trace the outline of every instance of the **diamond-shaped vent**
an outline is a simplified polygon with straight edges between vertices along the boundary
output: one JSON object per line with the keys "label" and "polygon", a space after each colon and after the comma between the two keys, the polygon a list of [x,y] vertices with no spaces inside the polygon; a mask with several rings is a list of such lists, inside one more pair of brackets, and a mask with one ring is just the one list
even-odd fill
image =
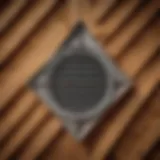
{"label": "diamond-shaped vent", "polygon": [[[61,48],[57,51],[57,55],[50,60],[46,65],[33,79],[31,83],[32,87],[34,87],[43,99],[45,99],[49,104],[49,105],[64,121],[65,126],[72,132],[72,134],[78,138],[84,138],[99,119],[105,110],[109,109],[116,100],[126,92],[130,85],[130,83],[124,75],[120,72],[107,55],[103,55],[105,54],[101,48],[90,35],[85,27],[83,23],[79,23],[73,30],[71,34],[63,44]],[[79,124],[84,124],[82,125],[79,128]],[[117,83],[119,87],[115,87]]]}
{"label": "diamond-shaped vent", "polygon": [[51,75],[49,85],[52,89],[51,91],[56,100],[60,105],[62,107],[66,110],[81,112],[92,109],[95,105],[97,105],[102,98],[105,94],[106,82],[106,78],[107,78],[104,72],[104,70],[99,62],[93,57],[85,55],[85,53],[81,54],[79,54],[75,53],[74,55],[66,57],[60,62],[55,70]]}

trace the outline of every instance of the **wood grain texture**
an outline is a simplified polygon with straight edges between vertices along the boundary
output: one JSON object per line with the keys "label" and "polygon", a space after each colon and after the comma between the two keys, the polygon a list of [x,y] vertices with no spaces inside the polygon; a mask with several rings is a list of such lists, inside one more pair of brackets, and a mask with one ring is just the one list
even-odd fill
{"label": "wood grain texture", "polygon": [[[52,159],[59,160],[104,160],[111,152],[115,154],[117,160],[131,160],[129,159],[139,160],[146,155],[157,140],[159,135],[159,107],[159,95],[157,91],[160,81],[160,60],[159,51],[160,22],[157,14],[160,3],[156,0],[149,0],[146,2],[141,2],[137,0],[123,1],[116,0],[114,1],[88,1],[84,0],[80,1],[79,9],[80,13],[88,28],[115,63],[133,82],[133,89],[131,94],[127,94],[123,100],[115,105],[115,113],[104,117],[104,121],[97,126],[92,134],[88,137],[90,144],[82,143],[75,140],[63,127],[63,122],[57,117],[53,113],[51,114],[47,106],[28,88],[27,83],[31,78],[48,60],[58,48],[69,33],[76,20],[76,15],[71,15],[71,9],[72,2],[68,0],[60,1],[42,0],[38,0],[27,6],[26,11],[20,16],[21,9],[26,6],[27,1],[21,2],[13,1],[7,4],[0,14],[0,21],[4,22],[3,30],[10,24],[12,20],[17,19],[4,33],[5,33],[0,39],[0,45],[1,49],[0,56],[0,159],[5,160],[19,159],[22,160],[37,159],[48,160]],[[125,155],[127,150],[128,156]],[[17,10],[12,9],[17,7]]]}
{"label": "wood grain texture", "polygon": [[0,33],[2,33],[6,26],[7,27],[10,23],[11,25],[11,21],[14,20],[15,16],[16,18],[22,9],[23,10],[26,5],[27,5],[28,1],[24,0],[26,1],[19,1],[13,0],[12,2],[11,0],[11,4],[10,2],[7,7],[6,6],[0,15]]}
{"label": "wood grain texture", "polygon": [[39,1],[35,1],[26,12],[20,19],[17,23],[12,26],[12,27],[6,34],[2,39],[0,43],[1,51],[0,64],[8,58],[12,53],[18,45],[20,45],[25,37],[31,33],[31,32],[36,26],[46,15],[51,9],[55,3],[54,2],[54,1],[49,0],[43,1],[45,0],[37,0]]}
{"label": "wood grain texture", "polygon": [[59,132],[61,128],[61,124],[59,120],[55,119],[51,119],[39,132],[34,138],[25,148],[21,154],[19,155],[18,159],[35,159],[37,155],[39,155],[52,140],[53,139],[55,139]]}
{"label": "wood grain texture", "polygon": [[118,53],[123,51],[129,43],[130,42],[134,39],[139,32],[141,32],[141,31],[154,15],[156,12],[158,8],[157,1],[155,0],[156,1],[152,1],[148,4],[138,13],[137,14],[131,21],[131,22],[126,25],[122,31],[117,34],[115,38],[107,45],[108,50],[112,55],[113,57],[117,56]]}
{"label": "wood grain texture", "polygon": [[[136,87],[136,90],[133,96],[127,99],[127,100],[124,105],[125,106],[119,107],[122,108],[119,112],[111,122],[111,124],[109,124],[109,127],[104,127],[103,132],[95,144],[95,146],[93,149],[93,159],[103,159],[106,153],[107,154],[113,146],[116,141],[121,134],[122,134],[124,130],[128,125],[128,124],[130,121],[136,114],[143,105],[143,104],[153,91],[153,88],[157,85],[158,81],[158,78],[154,77],[154,72],[157,76],[159,73],[159,58],[155,64],[153,61],[152,67],[146,68],[144,72],[140,75],[134,83]],[[144,82],[145,79],[145,84]]]}
{"label": "wood grain texture", "polygon": [[[139,160],[143,159],[150,146],[156,142],[160,137],[160,106],[159,108],[160,101],[159,96],[160,98],[160,86],[158,85],[157,84],[156,90],[146,103],[144,105],[143,110],[140,111],[136,117],[135,121],[134,121],[129,125],[131,125],[121,139],[116,148],[114,152],[116,159],[122,160],[128,157],[128,159]],[[127,152],[127,155],[123,153]]]}
{"label": "wood grain texture", "polygon": [[65,133],[60,136],[58,140],[58,144],[57,141],[55,146],[54,142],[53,142],[48,149],[46,153],[43,157],[40,158],[44,159],[48,159],[46,160],[52,159],[61,160],[65,158],[66,160],[70,160],[74,159],[79,160],[91,160],[91,158],[87,151],[81,143],[76,141],[72,136],[67,133]]}
{"label": "wood grain texture", "polygon": [[[21,51],[17,55],[11,63],[4,68],[5,69],[1,71],[0,84],[1,91],[0,92],[1,97],[0,106],[0,111],[10,98],[15,94],[17,90],[21,88],[31,77],[48,59],[57,48],[60,44],[63,38],[65,37],[66,33],[65,27],[61,21],[57,21],[58,17],[58,14],[57,17],[53,16],[51,16],[47,23],[43,26],[37,34],[30,39],[30,40]],[[9,91],[8,93],[9,88],[13,88]],[[27,68],[30,66],[32,68]],[[60,36],[59,32],[61,32]],[[52,42],[54,41],[55,43]]]}
{"label": "wood grain texture", "polygon": [[32,115],[28,117],[23,125],[15,132],[14,133],[6,142],[6,144],[2,148],[1,150],[0,159],[5,160],[5,159],[7,160],[9,156],[15,152],[18,147],[20,147],[20,146],[27,138],[33,131],[37,126],[41,124],[41,123],[45,118],[47,114],[47,109],[42,106],[39,107],[41,108],[37,107],[31,114]]}
{"label": "wood grain texture", "polygon": [[96,35],[97,34],[105,35],[105,38],[107,38],[117,30],[120,26],[121,25],[128,19],[129,16],[130,18],[131,13],[135,11],[135,10],[138,6],[140,3],[140,1],[136,0],[132,0],[127,2],[123,1],[123,3],[119,4],[119,6],[117,8],[104,23],[103,25],[99,25],[99,29],[98,27]]}
{"label": "wood grain texture", "polygon": [[11,109],[5,113],[5,116],[3,116],[0,122],[0,131],[1,129],[0,136],[0,141],[2,141],[4,137],[8,135],[13,129],[15,126],[16,125],[22,121],[23,117],[29,113],[35,106],[37,102],[36,97],[33,93],[29,91],[26,91],[23,93],[18,97],[19,101],[17,101],[11,105],[10,106]]}
{"label": "wood grain texture", "polygon": [[92,12],[94,21],[96,22],[100,22],[102,18],[105,14],[105,18],[107,15],[114,7],[118,2],[120,0],[111,0],[107,1],[103,0],[99,0],[95,6],[93,6]]}
{"label": "wood grain texture", "polygon": [[160,138],[152,145],[151,145],[148,151],[145,156],[144,155],[145,160],[159,160],[160,158]]}

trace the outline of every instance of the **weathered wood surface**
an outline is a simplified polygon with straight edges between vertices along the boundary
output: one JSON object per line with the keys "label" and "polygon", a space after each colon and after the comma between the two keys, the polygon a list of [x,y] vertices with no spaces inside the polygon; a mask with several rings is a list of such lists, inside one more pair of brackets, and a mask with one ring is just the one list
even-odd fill
{"label": "weathered wood surface", "polygon": [[22,2],[14,0],[4,4],[4,8],[0,10],[0,114],[0,160],[20,159],[21,160],[44,159],[65,160],[102,160],[111,157],[117,160],[141,160],[148,154],[152,147],[160,137],[160,63],[160,25],[159,12],[160,4],[158,0],[150,0],[146,1],[132,0],[128,1],[112,0],[107,1],[103,0],[80,0],[79,10],[81,17],[85,22],[91,32],[102,46],[109,54],[124,73],[132,80],[134,85],[132,94],[128,93],[122,101],[116,104],[114,113],[105,117],[100,125],[93,132],[84,143],[77,142],[67,131],[63,129],[63,125],[59,118],[50,113],[47,106],[30,89],[27,85],[28,80],[43,66],[61,44],[76,21],[77,15],[72,15],[76,10],[70,10],[73,6],[69,0],[47,0],[27,1]]}

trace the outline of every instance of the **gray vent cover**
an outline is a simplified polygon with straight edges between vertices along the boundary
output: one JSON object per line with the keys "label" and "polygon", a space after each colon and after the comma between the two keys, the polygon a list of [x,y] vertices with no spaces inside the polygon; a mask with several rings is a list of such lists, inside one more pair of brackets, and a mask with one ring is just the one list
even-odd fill
{"label": "gray vent cover", "polygon": [[131,84],[129,80],[121,73],[113,63],[111,59],[107,56],[101,48],[91,36],[88,32],[83,23],[80,22],[76,25],[71,34],[67,39],[62,45],[55,56],[49,61],[37,75],[35,75],[30,83],[31,85],[45,101],[49,104],[50,108],[58,114],[64,121],[65,126],[69,129],[72,134],[79,139],[84,138],[89,132],[100,118],[104,112],[111,107],[114,102],[118,99],[127,91]]}
{"label": "gray vent cover", "polygon": [[90,56],[87,56],[87,53],[83,52],[83,54],[78,54],[76,53],[73,55],[66,57],[60,62],[55,70],[50,77],[49,86],[52,90],[51,91],[53,95],[53,97],[61,107],[65,110],[76,112],[84,112],[88,110],[90,110],[96,106],[105,94],[105,90],[107,87],[107,82],[106,80],[107,78],[101,65],[97,60]]}

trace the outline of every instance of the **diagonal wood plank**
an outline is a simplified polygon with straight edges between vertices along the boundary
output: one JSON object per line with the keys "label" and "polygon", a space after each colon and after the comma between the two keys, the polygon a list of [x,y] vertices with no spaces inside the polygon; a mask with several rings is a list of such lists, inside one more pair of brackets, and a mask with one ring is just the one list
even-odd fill
{"label": "diagonal wood plank", "polygon": [[[25,86],[28,80],[45,63],[62,41],[70,29],[70,17],[65,7],[59,9],[58,13],[54,14],[50,14],[44,22],[45,24],[38,25],[36,32],[29,36],[31,42],[27,41],[26,46],[16,53],[18,55],[13,56],[0,73],[0,111],[5,110],[0,118],[2,120],[8,125],[5,126],[0,120],[0,127],[2,126],[5,131],[2,132],[2,140],[5,139],[6,144],[12,145],[5,150],[6,146],[3,146],[2,152],[5,151],[4,158],[13,159],[39,159],[44,149],[46,152],[44,159],[70,159],[88,159],[91,157],[87,155],[85,148],[77,142],[67,133],[55,140],[62,125],[56,125],[57,131],[52,130],[52,121],[55,122],[58,120],[54,119],[48,122],[48,118],[49,114],[46,114],[46,117],[41,119],[38,115],[34,120],[35,124],[30,123],[33,128],[31,133],[25,129],[25,124],[27,124],[26,128],[29,128],[29,119],[33,117],[32,114],[36,112],[42,113],[38,105],[45,107],[43,104],[39,104],[39,101],[36,96],[27,96],[30,91]],[[107,18],[105,24],[101,23],[102,27],[93,21],[94,19],[91,9],[97,11],[97,15],[104,11],[102,6],[101,12],[95,5],[89,6],[89,3],[84,1],[86,5],[81,4],[81,11],[89,29],[97,29],[98,33],[102,32],[104,30],[98,31],[102,28],[110,21],[114,29],[110,29],[108,36],[102,35],[102,40],[108,37],[112,37],[106,41],[108,45],[106,48],[112,44],[110,56],[120,45],[120,50],[113,56],[118,65],[120,66],[122,71],[126,73],[129,77],[135,81],[135,92],[132,97],[128,97],[126,104],[122,103],[122,108],[118,114],[117,112],[118,117],[114,117],[107,127],[106,124],[102,129],[102,134],[97,138],[95,137],[91,158],[96,160],[103,159],[115,143],[124,132],[130,121],[134,118],[136,113],[142,108],[144,103],[149,96],[153,94],[154,88],[159,81],[158,60],[157,52],[158,48],[158,22],[154,20],[153,24],[149,24],[154,16],[147,15],[144,19],[146,23],[142,25],[143,21],[135,20],[141,14],[139,12],[132,14],[139,7],[139,1],[130,1],[123,1],[113,9]],[[121,35],[125,34],[125,28],[128,34],[128,27],[134,25],[135,22],[140,29],[135,29],[137,26],[131,27],[130,33],[129,36],[131,39],[125,41],[123,36],[121,37],[124,44],[120,44],[118,40]],[[125,15],[121,6],[127,6],[128,3],[128,10],[131,14]],[[121,9],[117,15],[117,21],[112,21],[110,20],[120,7]],[[12,103],[15,96],[19,101]],[[99,0],[95,3],[103,6]],[[146,142],[146,145],[150,143],[149,137]],[[25,106],[26,102],[26,106],[24,110],[19,105]],[[141,11],[145,11],[145,4]],[[16,132],[22,132],[22,136]],[[150,5],[155,2],[149,1]],[[66,4],[71,4],[68,0]],[[23,94],[20,92],[23,88]],[[15,142],[15,139],[21,142]],[[147,17],[150,19],[146,22]],[[36,102],[32,106],[32,102]],[[7,105],[11,103],[11,107]],[[131,108],[127,106],[131,104]],[[14,137],[10,137],[12,133]],[[152,138],[156,137],[156,133]],[[63,27],[61,29],[57,27]],[[37,124],[39,124],[37,129]],[[157,61],[155,58],[156,55]],[[44,124],[45,121],[46,127]]]}
{"label": "diagonal wood plank", "polygon": [[19,14],[22,9],[25,9],[23,8],[27,5],[28,1],[20,1],[12,0],[11,3],[9,3],[7,7],[6,6],[4,10],[0,15],[0,33],[4,31],[2,30],[6,29],[4,28],[7,27],[14,18]]}
{"label": "diagonal wood plank", "polygon": [[124,2],[120,4],[117,8],[104,23],[103,25],[98,26],[95,32],[95,35],[99,35],[100,36],[105,38],[103,39],[106,39],[110,37],[113,33],[117,31],[118,28],[125,22],[131,18],[132,13],[135,11],[140,4],[140,1],[138,0],[132,0],[128,1],[122,1]]}
{"label": "diagonal wood plank", "polygon": [[47,1],[41,0],[37,1],[36,1],[16,24],[11,28],[1,40],[0,43],[1,53],[0,60],[0,64],[8,58],[16,48],[16,47],[20,45],[20,44],[28,34],[32,33],[31,32],[36,26],[49,12],[53,7],[54,6],[56,1],[46,0]]}
{"label": "diagonal wood plank", "polygon": [[145,157],[144,155],[145,160],[159,160],[160,158],[160,151],[159,153],[160,149],[160,137],[149,149],[148,153],[146,153]]}
{"label": "diagonal wood plank", "polygon": [[42,127],[38,134],[37,133],[33,140],[30,140],[30,143],[27,144],[23,150],[23,152],[19,154],[18,159],[35,159],[48,145],[52,139],[55,139],[59,132],[61,128],[61,122],[59,120],[55,119],[51,119],[43,128]]}
{"label": "diagonal wood plank", "polygon": [[[136,44],[132,45],[132,47],[127,51],[117,60],[119,65],[124,72],[130,77],[135,77],[139,70],[153,57],[157,51],[159,47],[159,43],[158,41],[159,37],[157,36],[159,31],[160,24],[158,19],[155,19],[155,20],[148,28],[144,33],[138,40]],[[131,67],[128,67],[129,66]]]}
{"label": "diagonal wood plank", "polygon": [[66,160],[91,160],[90,156],[87,152],[85,148],[80,142],[76,142],[75,140],[70,134],[66,133],[59,137],[59,138],[55,144],[53,142],[51,146],[49,146],[48,151],[42,159],[51,160],[49,159],[61,160],[65,159]]}
{"label": "diagonal wood plank", "polygon": [[[112,57],[116,57],[118,55],[123,52],[123,51],[133,40],[133,39],[137,37],[137,36],[151,19],[152,19],[154,15],[157,11],[158,7],[157,2],[158,1],[154,0],[152,1],[146,5],[142,11],[138,13],[138,15],[134,18],[133,18],[131,22],[123,28],[123,30],[118,33],[114,39],[107,44],[107,50],[111,53]],[[143,22],[142,20],[143,18]]]}
{"label": "diagonal wood plank", "polygon": [[7,140],[5,144],[1,150],[0,155],[0,159],[3,160],[8,160],[8,159],[29,136],[45,119],[47,115],[48,117],[48,110],[42,105],[39,106],[38,105],[28,118],[22,126],[15,132],[13,134],[11,138]]}
{"label": "diagonal wood plank", "polygon": [[97,4],[95,5],[97,6],[93,6],[92,12],[92,16],[95,22],[99,22],[99,24],[102,20],[100,19],[104,19],[102,18],[108,14],[106,13],[109,13],[116,5],[119,1],[120,0],[106,0],[108,1],[104,0],[99,0]]}
{"label": "diagonal wood plank", "polygon": [[137,77],[135,81],[136,91],[132,97],[128,99],[128,100],[123,107],[123,108],[116,116],[109,126],[110,127],[106,127],[101,135],[101,139],[100,137],[96,143],[95,141],[96,147],[95,145],[92,154],[92,159],[96,159],[95,160],[99,159],[103,159],[106,154],[109,153],[110,149],[111,149],[115,142],[120,136],[123,132],[126,127],[127,127],[129,122],[130,122],[137,112],[142,106],[142,105],[146,100],[151,93],[152,93],[153,89],[157,84],[158,80],[158,76],[156,76],[160,73],[159,70],[160,65],[159,63],[159,59],[156,58],[156,60],[152,62],[152,65],[149,65],[148,68],[145,68],[139,77]]}
{"label": "diagonal wood plank", "polygon": [[[1,71],[0,78],[0,89],[1,87],[0,94],[1,99],[0,104],[0,110],[2,110],[9,99],[14,96],[14,95],[22,86],[26,84],[26,83],[31,77],[44,63],[48,61],[49,57],[51,57],[60,44],[67,33],[63,23],[61,21],[60,14],[55,17],[51,17],[48,21],[41,29],[26,45],[15,58],[5,69]],[[30,66],[32,68],[27,68]]]}
{"label": "diagonal wood plank", "polygon": [[36,105],[37,103],[36,97],[32,92],[28,91],[25,90],[24,93],[19,96],[16,102],[11,105],[10,104],[10,108],[7,112],[1,120],[0,118],[0,142],[14,129],[17,124],[19,124],[26,115],[31,112]]}
{"label": "diagonal wood plank", "polygon": [[[160,136],[160,110],[159,106],[160,102],[159,98],[160,94],[160,89],[158,85],[156,88],[156,90],[149,99],[147,103],[144,104],[144,110],[140,111],[140,113],[136,116],[136,120],[132,122],[131,127],[129,127],[125,134],[123,136],[118,143],[117,147],[116,147],[114,152],[116,156],[117,159],[122,160],[125,158],[128,158],[132,160],[138,160],[143,159],[144,156],[148,150],[148,149]],[[127,152],[127,155],[123,153]]]}

